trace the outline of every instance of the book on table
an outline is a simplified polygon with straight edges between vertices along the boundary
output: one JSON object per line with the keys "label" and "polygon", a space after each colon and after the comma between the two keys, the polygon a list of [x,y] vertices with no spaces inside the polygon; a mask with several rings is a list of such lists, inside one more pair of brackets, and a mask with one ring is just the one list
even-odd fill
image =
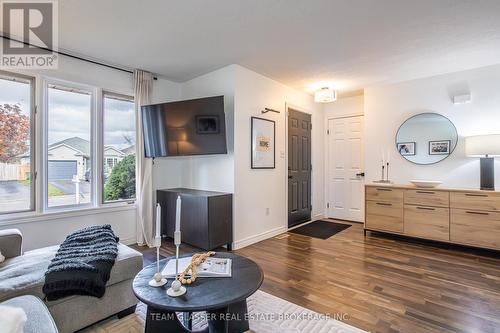
{"label": "book on table", "polygon": [[[197,277],[201,278],[208,277],[231,277],[231,259],[227,258],[223,258],[209,257],[202,264],[197,267]],[[161,272],[164,277],[169,278],[175,278],[176,258],[169,260]],[[178,271],[179,275],[187,268],[191,262],[192,257],[186,257],[182,258],[179,258]],[[186,277],[190,277],[189,273]]]}

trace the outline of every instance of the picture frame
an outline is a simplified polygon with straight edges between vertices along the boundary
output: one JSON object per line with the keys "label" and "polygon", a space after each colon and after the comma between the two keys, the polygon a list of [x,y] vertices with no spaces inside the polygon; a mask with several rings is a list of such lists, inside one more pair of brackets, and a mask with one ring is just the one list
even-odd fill
{"label": "picture frame", "polygon": [[429,141],[429,155],[450,155],[451,140],[440,140],[438,141]]}
{"label": "picture frame", "polygon": [[251,117],[251,169],[275,169],[275,121],[257,117]]}
{"label": "picture frame", "polygon": [[416,142],[398,142],[397,145],[397,149],[400,155],[403,156],[415,156],[416,154]]}
{"label": "picture frame", "polygon": [[196,123],[196,133],[199,134],[219,134],[220,132],[220,123],[219,116],[217,115],[198,115],[195,117]]}

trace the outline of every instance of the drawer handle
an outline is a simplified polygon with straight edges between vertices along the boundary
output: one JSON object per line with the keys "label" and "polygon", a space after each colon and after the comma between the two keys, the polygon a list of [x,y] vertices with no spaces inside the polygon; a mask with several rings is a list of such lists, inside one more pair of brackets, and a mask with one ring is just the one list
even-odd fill
{"label": "drawer handle", "polygon": [[484,215],[489,215],[489,213],[485,212],[479,212],[471,211],[467,211],[465,212],[469,214]]}
{"label": "drawer handle", "polygon": [[391,189],[381,188],[377,188],[377,191],[387,191],[388,192],[393,190]]}
{"label": "drawer handle", "polygon": [[388,206],[392,206],[392,204],[390,203],[380,203],[378,202],[375,204],[379,205]]}
{"label": "drawer handle", "polygon": [[436,208],[426,207],[422,207],[418,206],[415,208],[422,210],[427,210],[434,211],[435,209]]}
{"label": "drawer handle", "polygon": [[488,195],[486,194],[474,194],[466,193],[465,196],[474,197],[488,197]]}
{"label": "drawer handle", "polygon": [[416,193],[423,194],[435,194],[435,192],[429,191],[416,191]]}

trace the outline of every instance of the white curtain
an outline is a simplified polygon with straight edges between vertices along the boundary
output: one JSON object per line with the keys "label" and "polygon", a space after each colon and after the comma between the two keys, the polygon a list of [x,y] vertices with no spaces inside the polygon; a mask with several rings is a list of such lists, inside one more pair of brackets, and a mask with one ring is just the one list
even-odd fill
{"label": "white curtain", "polygon": [[153,81],[153,76],[151,73],[139,70],[134,70],[134,91],[136,115],[137,132],[136,143],[137,147],[136,168],[136,186],[137,208],[137,244],[144,245],[153,246],[153,209],[154,205],[153,201],[152,178],[152,160],[144,157],[144,142],[142,126],[142,119],[140,110],[142,105],[150,104]]}

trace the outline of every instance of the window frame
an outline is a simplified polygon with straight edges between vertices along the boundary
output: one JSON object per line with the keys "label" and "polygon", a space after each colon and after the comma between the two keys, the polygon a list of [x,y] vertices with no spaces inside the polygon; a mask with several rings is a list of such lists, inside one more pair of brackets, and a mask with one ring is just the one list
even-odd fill
{"label": "window frame", "polygon": [[[135,98],[129,95],[115,92],[108,90],[102,89],[100,99],[101,100],[100,107],[101,112],[100,113],[101,124],[100,131],[100,147],[101,147],[99,156],[101,161],[100,166],[100,204],[103,206],[113,205],[126,203],[127,204],[135,204],[137,197],[137,190],[134,198],[128,199],[122,199],[106,201],[104,197],[104,188],[105,184],[104,165],[105,160],[104,157],[104,142],[105,120],[105,108],[104,104],[106,96],[111,96],[111,97],[119,100],[123,100],[135,103]],[[135,170],[136,176],[136,182],[137,180],[137,118],[135,121],[136,145],[136,151],[135,155],[136,161],[136,166]]]}
{"label": "window frame", "polygon": [[7,216],[13,214],[36,212],[37,207],[36,202],[37,179],[36,162],[36,149],[37,145],[36,134],[36,116],[37,112],[36,105],[36,77],[7,71],[0,70],[0,78],[10,80],[16,82],[28,81],[30,85],[30,108],[29,112],[30,116],[30,171],[31,175],[30,188],[30,200],[29,209],[17,210],[2,212],[0,212],[0,216]]}
{"label": "window frame", "polygon": [[[97,157],[96,150],[96,129],[95,131],[97,117],[96,114],[96,102],[97,88],[89,85],[50,78],[44,78],[42,86],[43,88],[43,105],[44,109],[43,116],[43,121],[41,158],[42,162],[41,166],[43,174],[42,181],[42,191],[38,194],[42,196],[43,208],[43,212],[76,211],[82,209],[97,208],[96,191],[97,186],[96,181],[96,161]],[[51,85],[58,87],[65,87],[68,91],[85,92],[90,95],[90,152],[91,161],[90,165],[91,171],[90,202],[82,204],[75,204],[49,207],[48,202],[48,163],[49,159],[48,152],[48,140],[49,128],[48,120],[49,116],[48,93]]]}

